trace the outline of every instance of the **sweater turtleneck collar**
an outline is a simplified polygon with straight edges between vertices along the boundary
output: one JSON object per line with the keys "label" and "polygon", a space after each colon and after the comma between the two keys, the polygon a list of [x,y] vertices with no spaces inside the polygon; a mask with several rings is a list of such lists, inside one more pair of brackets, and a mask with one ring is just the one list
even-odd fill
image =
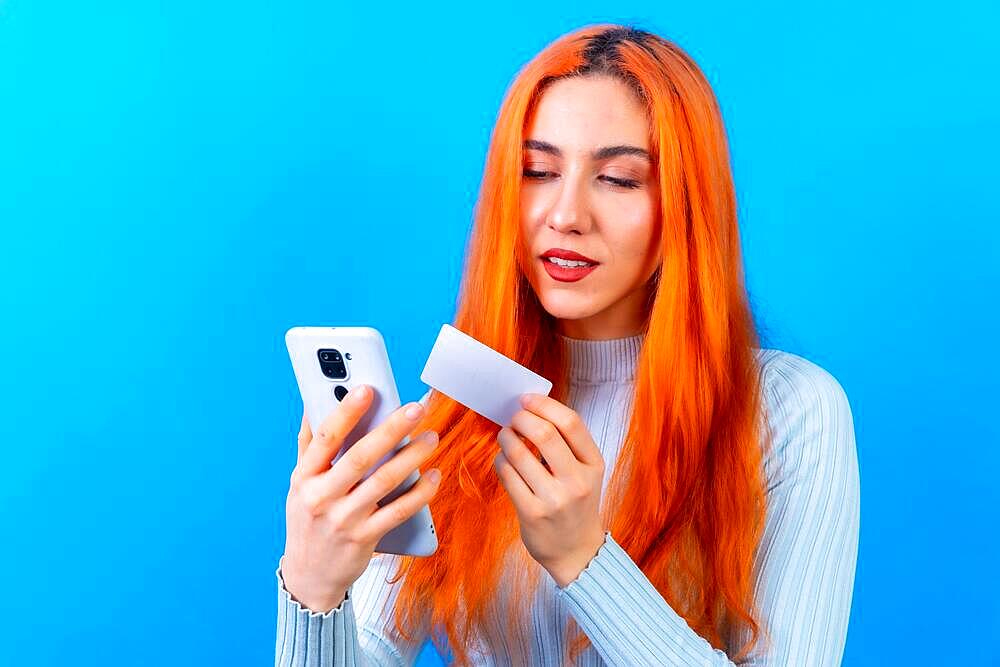
{"label": "sweater turtleneck collar", "polygon": [[640,333],[629,337],[601,340],[588,340],[572,338],[557,333],[565,352],[569,367],[569,381],[578,383],[633,382],[639,355],[646,333]]}

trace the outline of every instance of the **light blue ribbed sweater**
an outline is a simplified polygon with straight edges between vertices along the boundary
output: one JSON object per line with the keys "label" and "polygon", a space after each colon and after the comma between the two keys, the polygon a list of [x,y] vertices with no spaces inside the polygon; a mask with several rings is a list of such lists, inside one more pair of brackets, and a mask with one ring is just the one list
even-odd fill
{"label": "light blue ribbed sweater", "polygon": [[[759,648],[739,665],[827,666],[840,664],[846,638],[858,549],[860,513],[860,484],[851,407],[841,386],[829,372],[799,356],[771,348],[756,350],[763,367],[766,404],[775,440],[764,461],[768,505],[764,535],[755,559],[755,599],[773,642],[768,653]],[[592,642],[577,663],[590,666],[728,665],[747,637],[740,633],[726,638],[726,652],[715,649],[692,629],[668,604],[608,530],[604,544],[577,579],[560,589],[544,569],[530,615],[526,615],[532,645],[512,651],[498,631],[469,648],[478,665],[512,665],[512,655],[530,655],[530,665],[557,667],[563,663],[563,628],[570,614]],[[409,644],[391,632],[393,603],[401,581],[391,586],[384,581],[396,570],[398,555],[376,554],[366,571],[351,587],[341,606],[322,614],[305,609],[283,588],[280,559],[276,570],[278,601],[275,665],[283,667],[349,667],[355,665],[413,665],[426,637]],[[625,338],[591,341],[560,337],[569,354],[571,384],[568,404],[581,415],[606,459],[605,489],[620,450],[630,411],[637,359],[644,334]]]}

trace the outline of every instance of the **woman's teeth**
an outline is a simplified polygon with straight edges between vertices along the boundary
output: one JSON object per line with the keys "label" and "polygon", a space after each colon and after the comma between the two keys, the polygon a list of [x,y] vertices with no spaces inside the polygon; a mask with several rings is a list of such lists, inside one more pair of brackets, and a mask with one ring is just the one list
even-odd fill
{"label": "woman's teeth", "polygon": [[584,261],[570,260],[566,260],[559,258],[550,256],[546,258],[551,262],[564,267],[576,267],[591,266],[592,264]]}

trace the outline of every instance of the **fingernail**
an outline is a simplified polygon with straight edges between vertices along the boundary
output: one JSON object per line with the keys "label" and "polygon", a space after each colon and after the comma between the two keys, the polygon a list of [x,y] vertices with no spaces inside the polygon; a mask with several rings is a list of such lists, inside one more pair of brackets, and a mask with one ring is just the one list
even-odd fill
{"label": "fingernail", "polygon": [[426,477],[433,483],[438,483],[441,478],[441,474],[439,470],[435,468],[436,469],[432,469],[426,473]]}
{"label": "fingernail", "polygon": [[358,385],[350,392],[352,401],[359,401],[367,397],[368,393],[368,389],[367,385]]}
{"label": "fingernail", "polygon": [[521,399],[521,403],[522,407],[528,407],[532,399],[533,395],[528,393],[522,394]]}
{"label": "fingernail", "polygon": [[404,413],[407,418],[413,420],[419,418],[422,412],[423,408],[421,404],[417,403],[413,403],[407,407]]}

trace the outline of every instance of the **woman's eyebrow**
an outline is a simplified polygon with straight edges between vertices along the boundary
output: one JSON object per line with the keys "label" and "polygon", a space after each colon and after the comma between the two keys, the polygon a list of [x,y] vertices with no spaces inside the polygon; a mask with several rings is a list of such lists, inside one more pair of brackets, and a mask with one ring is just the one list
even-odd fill
{"label": "woman's eyebrow", "polygon": [[[602,160],[621,155],[634,155],[643,158],[652,163],[651,155],[644,149],[632,145],[622,144],[611,146],[603,147],[592,152],[591,155],[594,160]],[[548,142],[540,140],[529,139],[524,141],[523,146],[526,149],[533,149],[548,153],[557,157],[562,157],[562,151],[554,145]]]}

